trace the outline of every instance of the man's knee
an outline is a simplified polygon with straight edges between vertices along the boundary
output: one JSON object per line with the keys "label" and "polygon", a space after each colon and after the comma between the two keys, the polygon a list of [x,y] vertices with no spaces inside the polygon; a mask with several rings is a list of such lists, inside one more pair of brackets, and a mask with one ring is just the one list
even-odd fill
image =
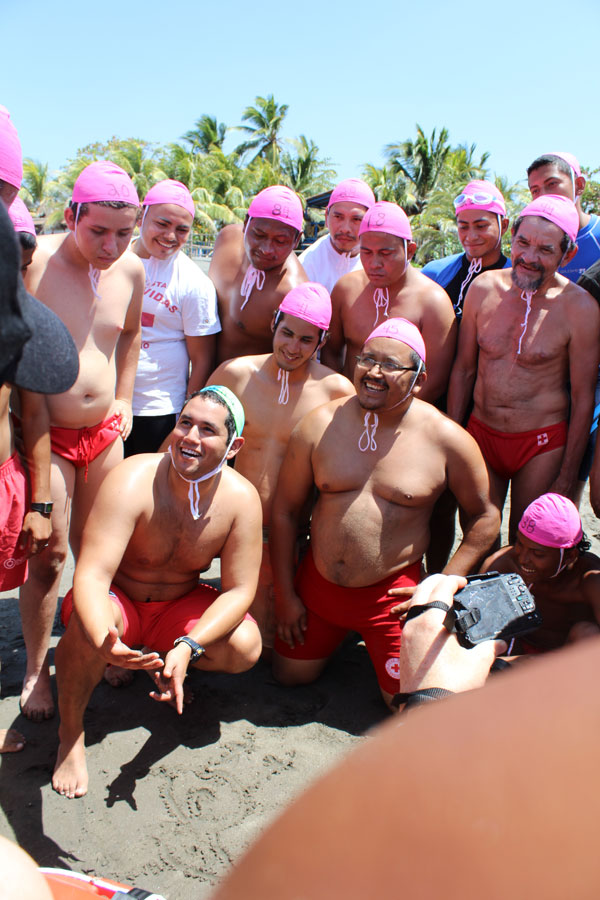
{"label": "man's knee", "polygon": [[259,660],[262,648],[261,636],[257,624],[250,619],[246,619],[236,629],[228,644],[228,650],[225,662],[225,671],[234,674],[245,672],[253,667]]}
{"label": "man's knee", "polygon": [[51,538],[50,544],[39,554],[31,558],[29,569],[30,573],[29,578],[51,583],[62,573],[67,557],[67,544],[60,539],[54,540]]}
{"label": "man's knee", "polygon": [[600,629],[597,624],[589,621],[584,621],[574,624],[569,632],[567,640],[568,643],[572,643],[592,637],[597,637],[600,633]]}
{"label": "man's knee", "polygon": [[284,657],[274,651],[272,659],[272,672],[275,679],[284,686],[293,686],[307,684],[314,682],[319,676],[325,667],[327,660],[295,660]]}

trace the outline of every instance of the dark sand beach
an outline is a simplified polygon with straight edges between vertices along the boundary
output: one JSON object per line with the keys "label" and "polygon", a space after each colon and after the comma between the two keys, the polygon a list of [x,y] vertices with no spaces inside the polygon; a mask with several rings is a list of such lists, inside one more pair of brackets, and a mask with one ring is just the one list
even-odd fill
{"label": "dark sand beach", "polygon": [[[188,680],[196,696],[180,718],[171,708],[150,700],[151,681],[140,672],[130,687],[115,689],[104,683],[95,690],[86,715],[86,737],[90,787],[85,798],[68,801],[53,792],[50,783],[57,747],[57,719],[34,725],[20,715],[18,701],[26,660],[15,593],[0,595],[0,640],[1,676],[0,727],[16,727],[28,740],[23,752],[0,756],[0,834],[17,841],[40,865],[64,867],[89,874],[100,875],[161,893],[170,900],[210,897],[212,888],[276,814],[309,784],[365,738],[365,732],[387,718],[364,645],[349,639],[317,684],[295,689],[280,688],[263,662],[242,676],[211,675],[193,671]],[[582,509],[584,526],[596,552],[600,552],[600,524],[585,499]],[[73,567],[63,577],[63,592],[69,589]],[[52,642],[54,647],[63,629],[56,623]]]}

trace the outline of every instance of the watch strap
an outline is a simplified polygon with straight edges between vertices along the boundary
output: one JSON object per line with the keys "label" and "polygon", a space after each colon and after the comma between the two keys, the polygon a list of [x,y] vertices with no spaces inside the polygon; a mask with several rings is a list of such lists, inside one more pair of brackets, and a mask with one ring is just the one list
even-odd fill
{"label": "watch strap", "polygon": [[186,643],[190,648],[192,652],[190,658],[190,662],[196,662],[206,652],[204,647],[187,635],[179,637],[174,641],[174,647],[181,643]]}
{"label": "watch strap", "polygon": [[50,517],[53,507],[53,502],[52,501],[48,502],[30,502],[30,510],[37,512],[46,517]]}
{"label": "watch strap", "polygon": [[394,696],[392,701],[392,705],[397,708],[404,703],[404,710],[427,703],[452,695],[455,692],[436,687],[432,687],[405,693],[399,693]]}

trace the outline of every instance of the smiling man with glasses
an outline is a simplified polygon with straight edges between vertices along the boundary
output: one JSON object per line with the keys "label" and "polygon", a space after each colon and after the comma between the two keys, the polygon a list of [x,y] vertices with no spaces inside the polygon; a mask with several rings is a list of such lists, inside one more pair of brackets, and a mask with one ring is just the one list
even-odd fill
{"label": "smiling man with glasses", "polygon": [[[489,501],[489,484],[483,458],[474,440],[464,430],[414,394],[427,381],[425,343],[416,325],[402,318],[388,318],[371,332],[357,357],[354,373],[355,396],[329,402],[305,416],[294,430],[280,472],[272,512],[270,545],[274,579],[278,630],[273,661],[275,677],[286,685],[315,681],[349,630],[360,632],[374,665],[383,699],[387,704],[399,689],[398,659],[401,627],[391,607],[421,579],[422,559],[429,542],[429,524],[434,504],[446,488],[450,489],[465,512],[464,538],[445,571],[463,575],[474,569],[494,540],[500,517]],[[310,549],[294,576],[294,544],[297,525],[315,486],[319,495],[312,516]]]}

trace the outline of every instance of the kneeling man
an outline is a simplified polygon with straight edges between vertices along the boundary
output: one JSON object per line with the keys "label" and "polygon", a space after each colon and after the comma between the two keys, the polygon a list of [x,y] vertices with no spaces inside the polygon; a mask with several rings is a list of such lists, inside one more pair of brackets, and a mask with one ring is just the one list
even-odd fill
{"label": "kneeling man", "polygon": [[[270,541],[278,625],[273,674],[286,685],[313,682],[350,629],[361,633],[374,665],[383,697],[388,704],[399,689],[398,660],[401,628],[391,610],[398,600],[389,591],[416,584],[421,576],[421,559],[429,543],[429,523],[435,502],[448,486],[465,512],[464,539],[444,571],[463,575],[473,570],[493,542],[500,519],[489,498],[489,484],[484,461],[475,442],[462,428],[413,394],[425,379],[425,345],[417,326],[403,318],[389,318],[370,334],[357,358],[354,378],[355,396],[332,401],[307,414],[294,430],[281,468],[273,505]],[[294,545],[298,521],[315,485],[319,493],[312,517],[310,550],[300,566],[294,583]]]}
{"label": "kneeling man", "polygon": [[[100,681],[106,664],[151,671],[156,682],[155,699],[172,703],[181,714],[183,706],[183,682],[189,664],[208,671],[244,672],[258,660],[261,648],[259,630],[247,612],[255,594],[261,557],[261,504],[255,487],[224,463],[241,449],[244,417],[240,402],[226,387],[216,386],[199,391],[188,400],[173,431],[168,454],[141,454],[125,460],[105,478],[84,531],[81,555],[76,567],[72,599],[65,598],[62,615],[69,625],[55,652],[61,722],[59,730],[60,744],[53,782],[55,791],[72,799],[87,792],[83,715],[94,686]],[[217,555],[221,560],[221,593],[206,585],[198,585],[199,573],[206,570]],[[149,646],[154,652],[130,649]]]}

